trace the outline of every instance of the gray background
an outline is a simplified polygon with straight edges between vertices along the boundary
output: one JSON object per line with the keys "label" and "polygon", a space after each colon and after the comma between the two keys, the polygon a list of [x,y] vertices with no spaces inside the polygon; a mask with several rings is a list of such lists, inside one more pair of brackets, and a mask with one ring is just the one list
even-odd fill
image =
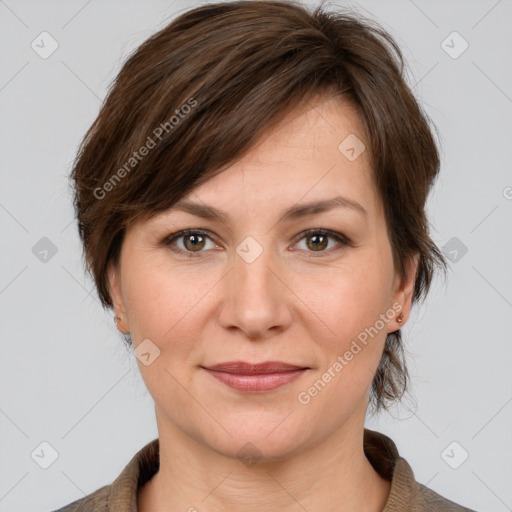
{"label": "gray background", "polygon": [[[178,13],[199,4],[195,2],[143,1],[0,1],[1,67],[0,71],[1,145],[0,221],[1,225],[0,278],[0,511],[52,510],[112,482],[136,451],[157,435],[152,401],[139,374],[133,355],[126,351],[110,316],[100,308],[92,283],[85,278],[67,178],[78,143],[97,114],[108,86],[131,51]],[[512,135],[511,0],[453,1],[402,1],[342,3],[377,19],[397,38],[410,65],[410,83],[439,129],[442,147],[442,174],[428,202],[434,241],[454,259],[446,282],[437,280],[425,305],[415,310],[405,330],[413,398],[388,414],[368,420],[366,425],[390,435],[413,468],[417,480],[453,500],[480,511],[512,511],[512,340],[512,194],[511,151]],[[30,45],[45,30],[58,42],[58,49],[44,60]],[[59,455],[46,470],[39,466],[46,461],[30,456],[46,440]],[[470,46],[460,55],[465,40]],[[470,456],[460,465],[466,451]]]}

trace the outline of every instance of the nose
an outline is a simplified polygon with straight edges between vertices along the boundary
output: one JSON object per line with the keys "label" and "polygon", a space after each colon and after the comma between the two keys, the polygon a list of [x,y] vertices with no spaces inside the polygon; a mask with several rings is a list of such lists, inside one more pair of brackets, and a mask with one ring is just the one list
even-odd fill
{"label": "nose", "polygon": [[264,250],[252,261],[242,251],[234,255],[233,266],[224,279],[219,320],[224,328],[230,330],[239,330],[252,340],[269,338],[284,330],[291,324],[292,316],[292,305],[293,293],[287,285],[283,269],[275,262],[270,250]]}

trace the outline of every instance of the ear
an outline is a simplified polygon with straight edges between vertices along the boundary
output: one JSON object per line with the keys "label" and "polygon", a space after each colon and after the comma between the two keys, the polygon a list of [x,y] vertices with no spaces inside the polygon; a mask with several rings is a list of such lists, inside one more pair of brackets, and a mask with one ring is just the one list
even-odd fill
{"label": "ear", "polygon": [[408,257],[405,264],[406,268],[406,276],[402,277],[397,272],[395,275],[393,298],[392,304],[400,304],[401,308],[397,313],[403,312],[403,320],[400,324],[395,320],[389,324],[392,324],[390,333],[397,330],[404,325],[409,318],[412,304],[412,299],[420,257],[419,253],[414,253]]}
{"label": "ear", "polygon": [[107,270],[107,276],[109,291],[113,303],[114,315],[120,318],[116,325],[119,331],[125,334],[129,332],[128,318],[126,312],[121,287],[120,269],[111,262],[110,263]]}

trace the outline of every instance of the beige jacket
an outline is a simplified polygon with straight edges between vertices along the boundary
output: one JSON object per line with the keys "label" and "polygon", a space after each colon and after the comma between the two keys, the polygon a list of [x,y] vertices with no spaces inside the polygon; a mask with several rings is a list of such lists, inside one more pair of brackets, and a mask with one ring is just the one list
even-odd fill
{"label": "beige jacket", "polygon": [[[367,457],[377,472],[392,483],[389,497],[382,512],[475,512],[475,511],[452,502],[429,489],[415,480],[412,469],[405,459],[399,456],[396,446],[390,438],[376,431],[365,429],[364,434],[364,450]],[[147,444],[137,452],[112,484],[104,486],[92,493],[65,506],[54,512],[137,512],[137,488],[142,485],[158,471],[159,463],[159,438]]]}

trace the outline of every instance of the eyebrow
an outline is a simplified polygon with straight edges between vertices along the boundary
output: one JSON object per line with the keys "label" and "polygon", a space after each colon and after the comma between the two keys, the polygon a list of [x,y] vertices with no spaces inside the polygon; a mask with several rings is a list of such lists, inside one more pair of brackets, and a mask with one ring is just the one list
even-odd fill
{"label": "eyebrow", "polygon": [[[367,212],[361,204],[355,201],[342,196],[337,196],[330,199],[297,204],[287,209],[283,214],[279,220],[282,221],[291,221],[318,214],[337,208],[347,208],[367,216]],[[180,210],[202,218],[227,224],[229,220],[229,216],[225,213],[211,206],[192,202],[182,198],[171,207],[171,210]]]}

